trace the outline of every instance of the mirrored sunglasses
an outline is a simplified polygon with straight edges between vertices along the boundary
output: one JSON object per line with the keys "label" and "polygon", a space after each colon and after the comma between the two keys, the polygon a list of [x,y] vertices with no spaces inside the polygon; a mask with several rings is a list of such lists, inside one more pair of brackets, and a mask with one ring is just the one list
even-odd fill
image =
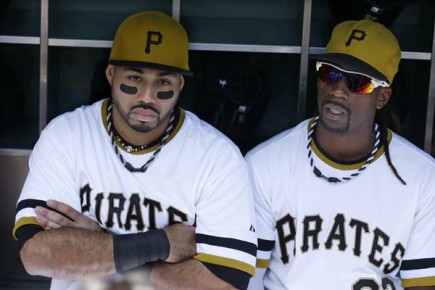
{"label": "mirrored sunglasses", "polygon": [[320,62],[316,62],[316,69],[318,73],[318,78],[323,82],[329,85],[333,85],[337,83],[344,77],[346,85],[351,92],[355,93],[364,94],[368,94],[373,92],[375,88],[380,87],[389,87],[389,84],[387,82],[378,80],[366,75],[359,73],[342,69],[338,67],[328,63]]}

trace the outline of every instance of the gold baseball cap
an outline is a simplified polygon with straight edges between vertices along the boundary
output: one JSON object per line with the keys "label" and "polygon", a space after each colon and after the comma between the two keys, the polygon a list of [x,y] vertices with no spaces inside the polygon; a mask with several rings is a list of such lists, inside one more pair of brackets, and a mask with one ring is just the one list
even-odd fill
{"label": "gold baseball cap", "polygon": [[339,24],[334,28],[330,39],[326,47],[326,54],[315,57],[316,59],[334,64],[338,66],[368,75],[379,80],[386,81],[391,84],[398,70],[398,66],[401,58],[401,50],[397,40],[393,33],[380,23],[367,19],[356,21],[346,21]]}
{"label": "gold baseball cap", "polygon": [[125,66],[151,68],[170,71],[190,75],[194,74],[189,70],[188,59],[188,38],[185,30],[178,21],[161,12],[150,11],[148,12],[142,12],[132,15],[125,19],[117,29],[113,43],[109,59],[109,64],[120,66]]}

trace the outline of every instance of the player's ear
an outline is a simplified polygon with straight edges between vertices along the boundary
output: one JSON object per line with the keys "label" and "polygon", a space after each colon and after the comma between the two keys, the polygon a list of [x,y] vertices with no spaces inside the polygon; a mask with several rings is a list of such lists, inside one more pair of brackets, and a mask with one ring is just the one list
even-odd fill
{"label": "player's ear", "polygon": [[183,89],[185,82],[184,78],[182,74],[180,74],[181,80],[180,91]]}
{"label": "player's ear", "polygon": [[376,106],[377,109],[381,109],[389,102],[391,95],[392,91],[390,87],[381,87],[379,91],[378,97],[377,101]]}
{"label": "player's ear", "polygon": [[108,80],[109,84],[112,84],[113,77],[115,68],[115,66],[109,64],[107,67],[105,72],[107,80]]}

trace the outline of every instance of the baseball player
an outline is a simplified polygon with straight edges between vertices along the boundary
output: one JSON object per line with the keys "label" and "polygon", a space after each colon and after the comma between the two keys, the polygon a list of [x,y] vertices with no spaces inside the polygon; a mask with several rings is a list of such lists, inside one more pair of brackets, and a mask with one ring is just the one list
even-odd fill
{"label": "baseball player", "polygon": [[[188,64],[188,39],[185,30],[177,21],[160,12],[141,12],[128,17],[117,30],[112,47],[106,74],[112,90],[112,97],[58,116],[43,131],[31,155],[29,162],[30,170],[17,204],[15,227],[13,233],[21,246],[20,255],[26,269],[30,274],[52,277],[51,289],[77,289],[81,280],[98,277],[113,278],[145,264],[153,265],[152,274],[158,287],[171,289],[212,289],[235,288],[246,289],[250,277],[254,274],[256,247],[251,188],[246,164],[237,147],[221,133],[189,112],[175,106],[185,81],[182,75],[190,75]],[[52,214],[57,212],[70,222],[54,224]]]}
{"label": "baseball player", "polygon": [[435,289],[435,164],[433,158],[403,138],[389,130],[382,118],[392,92],[390,86],[398,69],[401,51],[395,36],[381,24],[368,20],[342,22],[335,27],[324,54],[317,58],[317,89],[318,115],[311,118],[259,145],[248,153],[246,157],[253,184],[258,236],[257,271],[249,289],[291,289],[364,290]]}

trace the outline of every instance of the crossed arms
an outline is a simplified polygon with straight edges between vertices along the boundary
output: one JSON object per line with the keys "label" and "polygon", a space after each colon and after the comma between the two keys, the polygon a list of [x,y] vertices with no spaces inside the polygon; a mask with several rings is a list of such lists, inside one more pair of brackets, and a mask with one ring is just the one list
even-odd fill
{"label": "crossed arms", "polygon": [[[96,223],[67,205],[57,201],[49,201],[48,205],[59,213],[40,207],[35,208],[37,221],[45,226],[46,230],[38,232],[24,244],[20,252],[21,259],[27,272],[32,275],[40,275],[60,279],[76,280],[97,277],[102,277],[116,273],[113,244],[114,236],[102,230]],[[165,260],[153,263],[150,279],[152,283],[160,289],[234,289],[231,285],[220,279],[211,272],[200,262],[191,258],[196,254],[195,231],[193,227],[181,224],[176,224],[162,229],[167,237],[170,247],[169,254]]]}

